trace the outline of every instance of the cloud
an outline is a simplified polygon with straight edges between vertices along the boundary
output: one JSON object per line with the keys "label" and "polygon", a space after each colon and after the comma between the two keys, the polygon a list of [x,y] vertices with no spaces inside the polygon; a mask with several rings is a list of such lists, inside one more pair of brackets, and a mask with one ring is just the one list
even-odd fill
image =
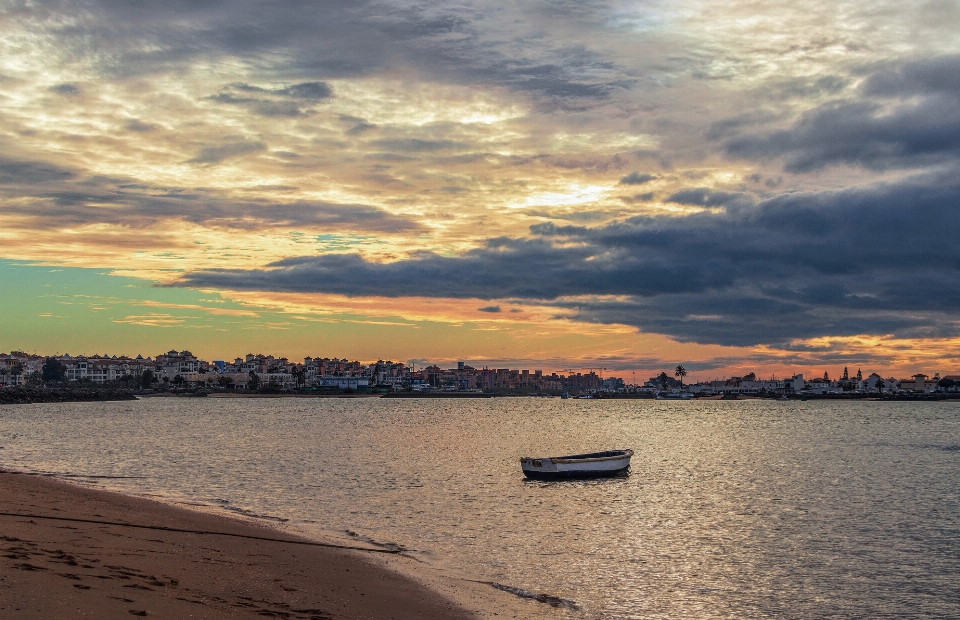
{"label": "cloud", "polygon": [[752,204],[752,201],[747,194],[718,191],[707,188],[693,188],[681,190],[672,194],[666,198],[666,202],[711,208],[715,207]]}
{"label": "cloud", "polygon": [[913,97],[917,95],[944,94],[954,97],[960,96],[960,54],[927,58],[906,63],[869,75],[861,90],[867,95],[886,97]]}
{"label": "cloud", "polygon": [[393,263],[372,263],[355,254],[334,254],[286,259],[259,271],[217,270],[188,273],[178,284],[184,286],[304,292],[316,291],[357,296],[478,298],[553,305],[575,311],[577,321],[626,324],[686,341],[732,345],[783,344],[795,339],[830,335],[895,334],[901,337],[960,335],[960,237],[954,233],[960,226],[960,186],[951,175],[919,177],[898,183],[870,185],[841,191],[784,195],[748,207],[669,218],[637,217],[596,228],[542,224],[531,227],[534,238],[496,238],[455,258],[426,252]]}
{"label": "cloud", "polygon": [[377,128],[377,125],[367,122],[361,119],[357,119],[355,124],[346,132],[351,135],[355,135],[360,134],[373,129]]}
{"label": "cloud", "polygon": [[[333,89],[325,82],[304,82],[285,87],[273,88],[263,87],[242,83],[229,84],[218,93],[207,98],[219,103],[242,106],[261,116],[272,117],[298,117],[307,116],[310,111],[303,108],[304,104],[318,103],[333,97]],[[259,97],[248,96],[252,93]]]}
{"label": "cloud", "polygon": [[371,144],[376,147],[388,151],[397,151],[421,153],[432,152],[455,149],[464,149],[470,147],[467,143],[450,140],[435,140],[411,138],[398,138],[394,139],[384,139],[372,141]]}
{"label": "cloud", "polygon": [[837,75],[825,75],[814,78],[808,77],[790,78],[774,83],[767,87],[773,97],[779,99],[804,99],[823,94],[837,94],[850,85],[851,81],[848,77]]}
{"label": "cloud", "polygon": [[306,100],[319,101],[333,97],[333,89],[325,82],[318,82],[306,82],[293,85],[274,92],[280,94]]}
{"label": "cloud", "polygon": [[78,86],[74,84],[68,83],[63,83],[50,87],[49,90],[56,93],[67,96],[74,96],[80,94],[80,90]]}
{"label": "cloud", "polygon": [[664,201],[683,205],[687,205],[712,209],[723,207],[730,209],[739,209],[751,207],[754,203],[754,199],[748,194],[736,192],[725,192],[702,187],[684,189],[669,195]]}
{"label": "cloud", "polygon": [[70,179],[75,176],[74,172],[65,168],[49,163],[14,159],[0,155],[0,185],[40,184]]}
{"label": "cloud", "polygon": [[307,114],[296,102],[288,101],[258,101],[250,101],[250,108],[253,112],[262,116],[273,117],[295,117],[306,116]]}
{"label": "cloud", "polygon": [[197,156],[189,160],[188,163],[212,164],[221,162],[228,159],[252,153],[265,151],[267,147],[266,144],[260,141],[239,141],[220,145],[203,147],[200,151]]}
{"label": "cloud", "polygon": [[[22,161],[0,156],[0,198],[7,199],[2,212],[25,219],[36,230],[97,224],[117,224],[131,229],[147,227],[165,221],[185,221],[209,227],[251,231],[267,228],[358,230],[393,233],[422,230],[418,222],[370,205],[303,200],[290,201],[260,200],[242,200],[221,195],[217,191],[163,186],[157,187],[124,179],[110,179],[86,176],[65,168],[44,162]],[[230,153],[214,152],[206,155],[226,156]]]}
{"label": "cloud", "polygon": [[477,309],[481,312],[492,313],[498,313],[502,312],[500,305],[492,305],[488,306],[485,306]]}
{"label": "cloud", "polygon": [[637,185],[646,183],[656,179],[656,176],[648,174],[642,174],[635,171],[625,176],[620,179],[619,185]]}
{"label": "cloud", "polygon": [[634,194],[633,196],[620,196],[619,199],[624,202],[629,204],[632,203],[636,203],[647,202],[653,199],[656,194],[653,192],[647,192],[645,193]]}
{"label": "cloud", "polygon": [[925,167],[960,158],[960,87],[957,76],[960,71],[960,55],[928,59],[874,72],[865,79],[856,98],[830,101],[805,112],[790,128],[766,133],[738,136],[725,143],[726,152],[733,156],[754,159],[769,157],[784,157],[786,171],[804,173],[835,165],[846,164],[876,170]]}
{"label": "cloud", "polygon": [[461,3],[385,3],[369,0],[327,2],[316,4],[280,0],[265,10],[260,2],[242,1],[227,3],[175,2],[135,9],[121,2],[93,1],[66,25],[58,17],[63,8],[56,1],[42,2],[20,8],[13,17],[25,29],[56,42],[60,55],[92,64],[96,73],[112,77],[140,77],[179,71],[189,66],[229,60],[251,68],[250,74],[287,76],[301,81],[290,87],[263,89],[262,93],[319,102],[332,96],[327,80],[385,75],[405,75],[439,83],[480,84],[510,89],[538,99],[600,101],[636,82],[635,72],[621,65],[604,47],[611,36],[630,42],[630,33],[604,25],[616,23],[623,15],[619,9],[596,4],[585,11],[559,11],[547,5],[507,6],[487,0],[471,0]]}
{"label": "cloud", "polygon": [[132,119],[127,122],[125,126],[128,130],[141,133],[153,131],[160,127],[157,125],[143,122],[137,119]]}

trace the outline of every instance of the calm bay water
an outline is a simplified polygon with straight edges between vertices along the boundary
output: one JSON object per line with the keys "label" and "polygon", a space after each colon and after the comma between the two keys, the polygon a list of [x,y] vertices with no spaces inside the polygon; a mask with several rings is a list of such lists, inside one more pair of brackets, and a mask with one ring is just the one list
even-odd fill
{"label": "calm bay water", "polygon": [[[583,611],[556,610],[531,601],[531,614],[576,618],[885,618],[960,618],[960,403],[587,401],[548,399],[445,400],[321,399],[169,399],[114,403],[0,406],[0,466],[103,478],[103,486],[138,493],[155,493],[288,519],[305,530],[352,531],[377,541],[399,543],[423,560],[475,579],[491,580],[576,601]],[[520,472],[518,458],[626,447],[636,450],[629,478],[584,482],[526,482]]]}

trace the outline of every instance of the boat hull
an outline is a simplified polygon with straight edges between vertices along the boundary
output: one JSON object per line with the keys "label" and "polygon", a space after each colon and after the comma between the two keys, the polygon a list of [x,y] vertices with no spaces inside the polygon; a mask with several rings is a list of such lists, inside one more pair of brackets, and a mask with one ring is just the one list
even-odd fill
{"label": "boat hull", "polygon": [[590,454],[555,457],[532,458],[527,457],[521,458],[521,467],[524,474],[528,479],[543,480],[586,479],[622,476],[628,473],[630,462],[633,452],[629,449]]}
{"label": "boat hull", "polygon": [[629,465],[620,469],[612,470],[575,470],[552,472],[547,472],[532,470],[524,470],[525,477],[532,480],[543,480],[547,481],[556,480],[578,480],[626,476],[629,472]]}
{"label": "boat hull", "polygon": [[690,392],[683,392],[681,393],[672,393],[660,394],[656,395],[655,400],[678,400],[682,401],[691,400],[693,396]]}

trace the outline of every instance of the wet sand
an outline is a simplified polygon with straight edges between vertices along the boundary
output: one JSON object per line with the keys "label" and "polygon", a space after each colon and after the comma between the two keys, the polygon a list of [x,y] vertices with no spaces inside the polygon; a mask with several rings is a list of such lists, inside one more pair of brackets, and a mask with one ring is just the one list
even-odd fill
{"label": "wet sand", "polygon": [[52,478],[0,471],[0,556],[0,617],[15,619],[128,618],[132,616],[217,619],[265,617],[307,619],[383,618],[466,619],[478,616],[444,596],[389,568],[389,554],[330,547],[244,521],[179,508],[147,499],[76,486]]}

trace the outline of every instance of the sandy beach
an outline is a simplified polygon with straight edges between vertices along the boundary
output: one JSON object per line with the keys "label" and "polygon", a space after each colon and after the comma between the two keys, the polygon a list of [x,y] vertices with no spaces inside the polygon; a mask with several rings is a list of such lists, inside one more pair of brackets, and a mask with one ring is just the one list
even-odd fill
{"label": "sandy beach", "polygon": [[134,616],[214,619],[267,617],[304,619],[379,618],[466,619],[478,616],[445,596],[387,567],[386,553],[335,548],[239,520],[184,509],[151,500],[77,486],[48,477],[0,471],[0,609],[0,618],[127,618]]}

